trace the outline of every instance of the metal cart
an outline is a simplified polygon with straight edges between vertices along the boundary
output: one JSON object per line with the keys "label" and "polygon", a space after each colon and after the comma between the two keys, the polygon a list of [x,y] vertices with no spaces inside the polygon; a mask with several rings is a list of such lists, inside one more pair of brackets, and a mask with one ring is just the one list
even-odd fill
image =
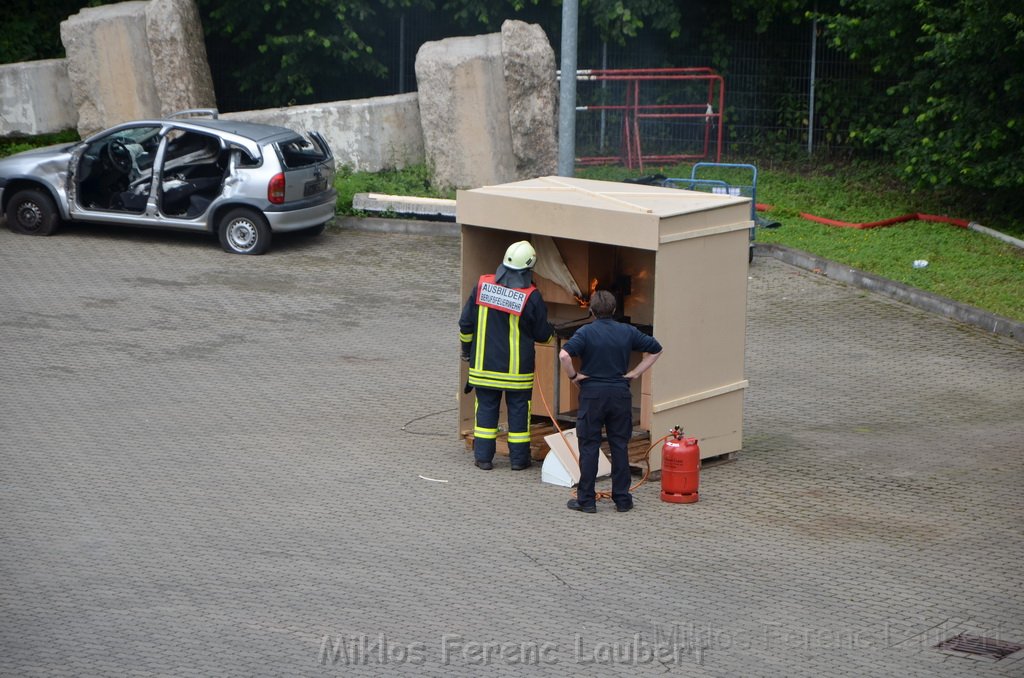
{"label": "metal cart", "polygon": [[[747,197],[751,198],[751,220],[755,225],[749,229],[750,248],[747,261],[752,261],[756,227],[774,228],[780,226],[777,222],[761,219],[757,214],[756,208],[757,180],[757,167],[748,164],[700,162],[692,166],[690,178],[665,178],[660,182],[665,186],[691,190],[701,190],[713,193]],[[721,178],[709,178],[709,174],[723,176],[723,170],[727,172],[728,180]]]}

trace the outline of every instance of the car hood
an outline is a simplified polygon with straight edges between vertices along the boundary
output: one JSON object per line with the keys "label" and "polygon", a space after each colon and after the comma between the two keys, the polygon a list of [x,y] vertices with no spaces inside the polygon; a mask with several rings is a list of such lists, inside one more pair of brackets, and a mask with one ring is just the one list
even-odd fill
{"label": "car hood", "polygon": [[8,178],[32,171],[36,168],[58,160],[58,166],[65,165],[70,156],[70,152],[77,142],[71,142],[42,147],[14,154],[0,159],[0,179]]}
{"label": "car hood", "polygon": [[17,158],[27,158],[31,157],[37,159],[48,156],[55,157],[64,153],[80,142],[66,142],[20,152],[4,158],[0,158],[0,161]]}

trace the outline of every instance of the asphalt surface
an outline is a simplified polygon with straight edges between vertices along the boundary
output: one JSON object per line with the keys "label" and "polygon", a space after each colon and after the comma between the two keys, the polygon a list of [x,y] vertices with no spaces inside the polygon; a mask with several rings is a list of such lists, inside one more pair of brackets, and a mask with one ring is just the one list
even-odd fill
{"label": "asphalt surface", "polygon": [[280,238],[266,257],[227,256],[211,237],[84,226],[41,239],[0,231],[0,676],[641,675],[734,676],[1024,676],[1024,649],[1003,658],[946,651],[934,646],[962,634],[1024,645],[1024,345],[761,256],[750,268],[744,446],[736,461],[703,469],[697,505],[663,504],[655,482],[637,490],[635,511],[619,515],[605,502],[595,516],[566,511],[567,490],[540,482],[540,466],[514,474],[500,457],[493,472],[478,471],[456,434],[459,240],[448,236],[337,231],[315,238]]}

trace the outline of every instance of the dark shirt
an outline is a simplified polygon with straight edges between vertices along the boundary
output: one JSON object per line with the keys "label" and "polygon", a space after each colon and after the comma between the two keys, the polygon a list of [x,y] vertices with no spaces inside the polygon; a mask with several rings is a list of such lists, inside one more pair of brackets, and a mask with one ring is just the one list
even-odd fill
{"label": "dark shirt", "polygon": [[579,383],[581,390],[598,387],[628,386],[629,380],[623,376],[629,369],[630,352],[635,351],[654,354],[662,352],[662,347],[656,339],[643,333],[632,325],[619,322],[611,318],[599,318],[577,330],[573,335],[562,347],[569,355],[581,357],[580,371],[588,377]]}

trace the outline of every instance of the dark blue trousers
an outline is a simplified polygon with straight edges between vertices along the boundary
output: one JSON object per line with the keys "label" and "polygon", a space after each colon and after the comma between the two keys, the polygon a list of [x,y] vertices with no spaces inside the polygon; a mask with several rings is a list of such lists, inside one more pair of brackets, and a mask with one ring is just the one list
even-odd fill
{"label": "dark blue trousers", "polygon": [[475,460],[489,462],[495,457],[497,432],[501,399],[504,394],[506,403],[508,418],[509,455],[511,464],[518,466],[530,463],[530,449],[529,434],[530,428],[531,390],[501,390],[476,387],[476,409],[474,443]]}
{"label": "dark blue trousers", "polygon": [[612,497],[616,505],[629,506],[633,502],[629,491],[631,479],[628,460],[628,446],[632,433],[632,399],[628,387],[588,388],[584,386],[580,391],[576,430],[580,451],[580,469],[581,475],[577,490],[577,499],[580,505],[586,507],[595,505],[595,484],[598,466],[599,450],[604,427],[611,453],[612,479]]}

